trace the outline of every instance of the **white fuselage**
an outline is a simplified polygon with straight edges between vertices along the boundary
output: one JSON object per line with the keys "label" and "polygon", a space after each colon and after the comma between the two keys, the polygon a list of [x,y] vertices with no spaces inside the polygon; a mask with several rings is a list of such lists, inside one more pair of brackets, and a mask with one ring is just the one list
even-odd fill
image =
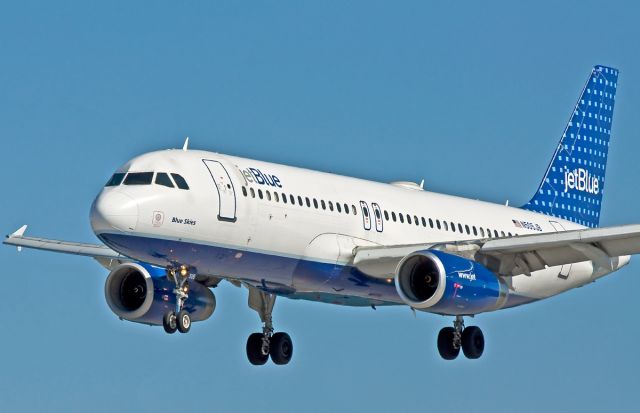
{"label": "white fuselage", "polygon": [[[348,285],[349,275],[343,272],[353,258],[351,254],[355,246],[423,244],[486,238],[495,238],[584,228],[575,223],[521,209],[421,190],[417,185],[397,185],[380,183],[293,167],[196,150],[167,150],[140,155],[121,167],[118,172],[164,172],[181,174],[189,184],[189,191],[158,185],[122,185],[105,187],[94,203],[92,210],[92,225],[97,235],[112,248],[132,258],[161,266],[178,263],[191,265],[202,274],[279,288],[292,297],[356,305],[403,303],[393,291],[393,285],[381,286],[373,292],[359,279]],[[588,261],[560,267],[551,267],[528,276],[513,276],[512,291],[521,301],[512,301],[512,305],[543,298],[586,284],[607,273]]]}

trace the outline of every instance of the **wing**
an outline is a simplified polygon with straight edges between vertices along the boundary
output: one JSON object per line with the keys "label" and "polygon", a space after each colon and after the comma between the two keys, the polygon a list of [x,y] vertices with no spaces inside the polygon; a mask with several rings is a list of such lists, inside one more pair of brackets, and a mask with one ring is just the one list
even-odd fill
{"label": "wing", "polygon": [[600,267],[612,269],[617,257],[640,253],[640,224],[623,226],[576,230],[553,233],[535,234],[509,238],[462,241],[438,244],[420,244],[393,246],[355,247],[353,264],[364,273],[375,278],[393,278],[398,264],[403,257],[412,252],[425,249],[437,249],[463,256],[478,261],[497,274],[507,276],[526,274],[549,267],[585,261],[592,261]]}
{"label": "wing", "polygon": [[109,269],[124,262],[128,262],[133,261],[129,258],[120,254],[104,245],[73,242],[23,236],[28,226],[26,224],[13,233],[7,236],[3,243],[7,245],[12,245],[18,247],[18,251],[22,248],[29,248],[91,257],[97,260],[100,264]]}

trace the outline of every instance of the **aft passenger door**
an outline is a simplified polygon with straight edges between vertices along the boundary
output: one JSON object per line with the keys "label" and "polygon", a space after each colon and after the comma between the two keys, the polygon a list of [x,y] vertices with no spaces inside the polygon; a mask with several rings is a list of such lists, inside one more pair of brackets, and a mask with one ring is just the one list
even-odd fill
{"label": "aft passenger door", "polygon": [[219,208],[218,219],[222,221],[234,222],[237,220],[236,213],[236,196],[234,186],[229,174],[224,166],[218,161],[203,159],[203,162],[209,171],[219,196]]}

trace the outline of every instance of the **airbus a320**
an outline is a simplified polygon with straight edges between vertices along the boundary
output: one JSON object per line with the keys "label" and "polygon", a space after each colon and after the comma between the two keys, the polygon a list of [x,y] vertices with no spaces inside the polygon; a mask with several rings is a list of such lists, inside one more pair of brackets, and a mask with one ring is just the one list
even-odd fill
{"label": "airbus a320", "polygon": [[4,244],[92,257],[109,270],[104,289],[107,305],[119,318],[138,323],[162,326],[167,333],[187,333],[194,322],[207,320],[214,312],[217,301],[212,291],[223,280],[248,290],[248,306],[258,313],[263,328],[247,337],[246,352],[250,364],[289,364],[293,354],[293,343],[287,332],[276,332],[271,314],[277,297],[315,301],[346,306],[408,306],[412,309],[451,317],[453,323],[439,331],[436,348],[445,360],[455,359],[461,351],[469,360],[481,357],[486,344],[480,327],[465,325],[463,318],[531,303],[586,285],[627,265],[632,254],[640,253],[640,225],[599,227],[618,73],[616,69],[597,65],[591,71],[540,184],[529,202],[518,208],[425,191],[422,185],[409,182],[381,183],[188,148],[144,153],[119,167],[94,200],[90,212],[90,223],[101,244],[90,244],[44,239],[25,235],[26,225],[7,237]]}

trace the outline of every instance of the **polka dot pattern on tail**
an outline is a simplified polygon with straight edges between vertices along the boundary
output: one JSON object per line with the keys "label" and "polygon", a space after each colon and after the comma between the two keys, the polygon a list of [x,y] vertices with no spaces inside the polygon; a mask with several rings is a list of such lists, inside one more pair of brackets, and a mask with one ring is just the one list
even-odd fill
{"label": "polka dot pattern on tail", "polygon": [[577,102],[543,179],[535,195],[523,208],[529,210],[568,220],[589,227],[597,227],[599,223],[601,205],[605,184],[606,163],[610,139],[612,120],[619,70],[603,66],[595,66],[592,71],[580,97]]}

